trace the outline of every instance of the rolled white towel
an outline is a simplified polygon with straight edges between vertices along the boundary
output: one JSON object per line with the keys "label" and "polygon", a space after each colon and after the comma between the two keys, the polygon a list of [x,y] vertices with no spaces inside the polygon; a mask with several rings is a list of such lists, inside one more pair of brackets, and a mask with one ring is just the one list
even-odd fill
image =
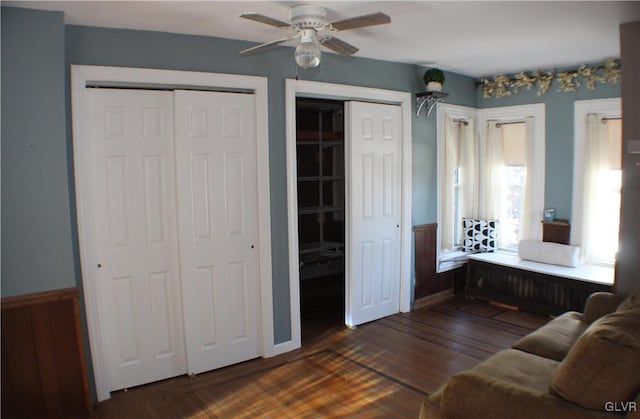
{"label": "rolled white towel", "polygon": [[518,254],[520,258],[533,261],[550,264],[572,267],[576,267],[579,265],[580,253],[580,247],[548,242],[544,242],[536,240],[520,240],[518,247]]}

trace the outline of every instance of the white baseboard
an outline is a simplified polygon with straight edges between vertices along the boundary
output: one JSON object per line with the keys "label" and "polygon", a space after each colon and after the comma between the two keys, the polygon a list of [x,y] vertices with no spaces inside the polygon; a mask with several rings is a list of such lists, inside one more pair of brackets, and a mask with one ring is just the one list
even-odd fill
{"label": "white baseboard", "polygon": [[269,357],[278,355],[298,349],[302,346],[296,345],[294,341],[293,340],[289,340],[284,342],[273,345],[272,352],[271,350],[269,355],[265,355],[265,357]]}

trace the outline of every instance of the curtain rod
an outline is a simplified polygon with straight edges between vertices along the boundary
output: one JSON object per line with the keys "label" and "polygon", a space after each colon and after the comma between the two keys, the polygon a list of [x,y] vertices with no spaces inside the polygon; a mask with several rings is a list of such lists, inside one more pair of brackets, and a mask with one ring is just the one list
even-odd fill
{"label": "curtain rod", "polygon": [[497,121],[496,123],[495,121],[495,126],[498,128],[502,126],[503,125],[520,124],[522,124],[526,122],[524,121],[517,121],[503,122]]}
{"label": "curtain rod", "polygon": [[605,124],[610,120],[620,120],[623,118],[621,117],[602,117],[601,120],[602,123]]}
{"label": "curtain rod", "polygon": [[467,120],[461,119],[453,119],[452,122],[456,123],[460,123],[464,125],[468,125],[469,122]]}

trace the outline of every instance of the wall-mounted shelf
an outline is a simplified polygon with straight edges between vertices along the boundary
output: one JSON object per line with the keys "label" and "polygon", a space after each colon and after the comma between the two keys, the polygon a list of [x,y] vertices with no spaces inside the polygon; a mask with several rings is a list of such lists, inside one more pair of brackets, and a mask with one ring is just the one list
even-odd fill
{"label": "wall-mounted shelf", "polygon": [[416,108],[417,106],[416,116],[419,116],[422,109],[426,105],[427,110],[426,114],[427,118],[436,104],[444,100],[450,94],[442,92],[433,91],[429,92],[416,93]]}

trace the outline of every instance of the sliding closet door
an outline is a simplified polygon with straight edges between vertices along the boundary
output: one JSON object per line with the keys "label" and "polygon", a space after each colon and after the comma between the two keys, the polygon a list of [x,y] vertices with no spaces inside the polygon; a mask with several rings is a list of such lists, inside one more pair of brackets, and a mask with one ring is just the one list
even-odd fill
{"label": "sliding closet door", "polygon": [[173,92],[125,90],[90,89],[89,105],[92,157],[93,194],[91,202],[95,221],[94,230],[98,264],[98,303],[111,381],[111,391],[184,374],[186,370],[183,335],[177,250],[173,139]]}
{"label": "sliding closet door", "polygon": [[401,111],[399,106],[357,102],[346,102],[347,135],[348,196],[347,219],[347,270],[348,274],[346,323],[353,326],[381,318],[399,312],[400,271],[401,173]]}
{"label": "sliding closet door", "polygon": [[176,91],[175,95],[176,111],[176,154],[180,243],[180,255],[186,344],[189,373],[198,373],[260,356],[258,343],[259,281],[257,266],[257,203],[256,140],[254,96],[246,94],[211,92]]}

